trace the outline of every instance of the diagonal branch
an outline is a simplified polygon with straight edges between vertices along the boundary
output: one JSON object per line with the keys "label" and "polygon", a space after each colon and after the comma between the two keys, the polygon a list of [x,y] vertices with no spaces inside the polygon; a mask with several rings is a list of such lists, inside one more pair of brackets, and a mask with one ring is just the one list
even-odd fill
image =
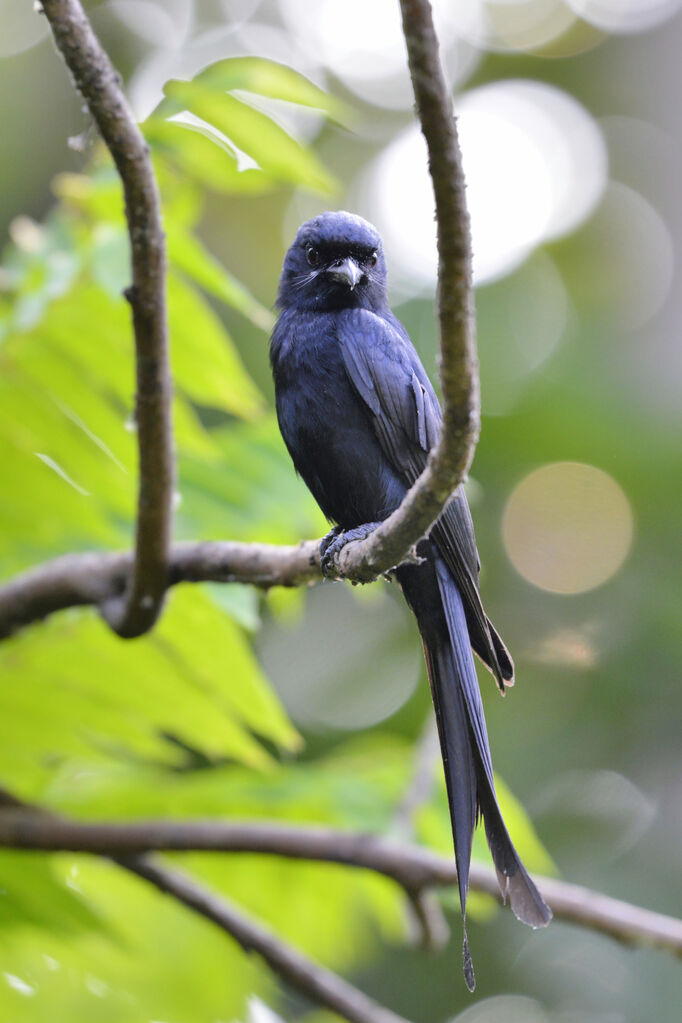
{"label": "diagonal branch", "polygon": [[[148,820],[129,823],[84,823],[34,811],[0,790],[0,846],[47,851],[87,852],[115,857],[143,854],[152,851],[193,851],[261,854],[336,863],[377,872],[397,882],[413,900],[430,888],[456,885],[457,877],[454,861],[422,847],[400,843],[374,835],[349,832],[326,827],[297,826],[265,821],[235,822],[219,820],[191,821]],[[551,878],[539,878],[538,887],[557,917],[598,931],[624,943],[662,948],[682,957],[682,921],[650,911],[579,886]],[[501,898],[495,872],[476,861],[471,865],[470,888]]]}
{"label": "diagonal branch", "polygon": [[405,1019],[379,1004],[337,974],[313,962],[296,950],[282,941],[263,925],[249,918],[224,897],[214,894],[186,874],[162,864],[149,855],[115,859],[120,866],[143,878],[160,890],[211,921],[234,938],[248,952],[256,952],[280,978],[308,998],[340,1015],[353,1023],[409,1023]]}
{"label": "diagonal branch", "polygon": [[100,604],[105,619],[120,636],[129,638],[143,634],[154,624],[161,610],[167,581],[167,557],[172,525],[173,453],[171,410],[172,385],[169,366],[165,290],[165,244],[158,191],[147,146],[139,130],[121,87],[120,78],[98,41],[78,0],[42,0],[42,8],[49,22],[56,43],[113,158],[123,185],[131,249],[132,283],[125,293],[132,308],[136,350],[136,417],[139,457],[139,481],[135,555],[125,593]]}
{"label": "diagonal branch", "polygon": [[[184,873],[161,863],[154,857],[124,849],[117,851],[113,848],[100,850],[102,855],[147,881],[188,908],[211,921],[236,940],[245,951],[258,953],[277,976],[308,998],[342,1016],[353,1023],[409,1023],[405,1019],[379,1004],[338,975],[314,962],[285,943],[264,926],[243,913],[226,898],[216,895]],[[65,819],[27,803],[0,787],[0,825],[23,819],[29,827],[43,828],[47,833],[58,831],[62,825],[71,823]]]}

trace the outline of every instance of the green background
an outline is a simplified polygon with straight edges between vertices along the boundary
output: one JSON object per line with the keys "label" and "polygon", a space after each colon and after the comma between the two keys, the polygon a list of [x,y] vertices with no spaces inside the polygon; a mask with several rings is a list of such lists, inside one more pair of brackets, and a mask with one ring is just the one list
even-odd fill
{"label": "green background", "polygon": [[[592,215],[572,234],[536,248],[516,271],[476,289],[484,417],[471,488],[487,608],[515,655],[518,684],[503,702],[481,672],[490,738],[506,813],[526,865],[666,913],[680,915],[680,619],[680,297],[674,278],[645,322],[636,314],[640,282],[660,279],[630,206],[619,204],[623,185],[645,199],[666,225],[674,263],[682,235],[678,104],[682,20],[677,16],[646,32],[612,35],[579,25],[540,52],[484,52],[460,91],[511,77],[551,83],[579,99],[607,138],[610,185]],[[395,814],[413,771],[415,749],[431,710],[416,630],[398,594],[381,582],[364,590],[333,584],[264,596],[239,585],[179,587],[153,635],[127,644],[112,637],[92,611],[68,611],[0,646],[0,783],[23,796],[85,819],[147,816],[285,819],[395,834]],[[297,218],[355,203],[358,175],[411,122],[412,112],[367,102],[331,70],[310,69],[276,2],[169,4],[164,17],[192,16],[175,46],[145,37],[143,14],[156,5],[86,5],[117,66],[129,80],[163,55],[172,84],[148,131],[162,187],[170,256],[169,298],[179,470],[176,536],[290,542],[324,533],[326,524],[289,464],[274,422],[266,344],[279,268]],[[88,125],[49,39],[34,39],[23,5],[3,4],[8,33],[0,64],[0,226],[8,232],[0,279],[0,570],[2,578],[66,551],[120,548],[129,543],[135,494],[135,450],[130,418],[133,370],[128,311],[119,294],[128,277],[119,183],[89,132],[83,153],[66,145]],[[193,855],[175,859],[272,925],[280,935],[413,1020],[587,1023],[677,1019],[681,989],[679,963],[663,952],[630,948],[560,921],[535,935],[481,897],[472,899],[469,935],[479,983],[473,1000],[461,981],[458,912],[451,892],[442,896],[454,937],[439,953],[421,951],[410,942],[405,901],[389,882],[336,867],[255,858]],[[108,863],[77,857],[0,853],[0,1017],[14,1023],[49,1020],[196,1023],[266,1018],[264,1004],[286,1019],[322,1017],[222,934]],[[621,568],[599,587],[572,595],[553,594],[520,576],[509,559],[501,527],[514,488],[539,466],[580,462],[604,471],[621,487],[634,522],[634,540]],[[241,53],[267,57],[263,25],[288,40],[291,67],[311,75],[324,92],[283,68],[250,61],[220,63],[189,86],[182,59],[197,38],[233,23],[242,34],[219,36],[211,61]],[[569,310],[560,342],[533,371],[522,371],[533,338],[542,337],[548,284],[558,277]],[[431,293],[395,303],[433,377],[437,350]],[[433,791],[415,819],[415,840],[449,851],[444,789],[435,763]],[[211,139],[163,120],[175,110],[189,109],[233,140],[261,169],[248,169]],[[298,120],[300,145],[282,130],[271,96],[314,110]],[[588,557],[577,535],[574,560]],[[488,855],[478,834],[474,855]]]}

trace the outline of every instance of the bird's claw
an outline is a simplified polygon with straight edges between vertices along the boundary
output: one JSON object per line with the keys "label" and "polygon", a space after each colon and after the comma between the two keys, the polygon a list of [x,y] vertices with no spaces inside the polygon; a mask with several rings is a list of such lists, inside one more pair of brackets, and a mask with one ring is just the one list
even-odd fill
{"label": "bird's claw", "polygon": [[333,560],[334,554],[332,550],[336,542],[342,534],[342,527],[337,525],[332,528],[326,536],[322,538],[319,546],[320,562],[322,573],[326,579],[333,575]]}
{"label": "bird's claw", "polygon": [[320,550],[320,562],[322,573],[325,578],[335,578],[337,574],[334,568],[334,563],[336,555],[342,548],[345,544],[343,542],[343,535],[340,531],[334,538],[333,536],[323,551],[321,543]]}
{"label": "bird's claw", "polygon": [[320,559],[322,560],[329,548],[335,540],[342,532],[342,527],[336,525],[320,541],[319,548]]}
{"label": "bird's claw", "polygon": [[373,522],[364,524],[343,532],[341,527],[334,527],[323,539],[320,544],[320,561],[322,573],[326,578],[338,578],[336,563],[338,556],[344,547],[349,543],[362,540],[372,533],[381,523]]}

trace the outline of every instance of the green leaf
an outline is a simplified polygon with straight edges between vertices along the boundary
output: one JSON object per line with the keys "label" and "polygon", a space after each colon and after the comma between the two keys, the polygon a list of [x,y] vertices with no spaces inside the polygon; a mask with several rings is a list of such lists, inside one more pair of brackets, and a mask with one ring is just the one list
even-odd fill
{"label": "green leaf", "polygon": [[176,122],[167,122],[151,117],[143,126],[144,134],[151,146],[156,165],[160,164],[160,177],[164,176],[164,161],[168,162],[189,178],[218,192],[230,194],[260,194],[272,188],[273,182],[262,170],[250,168],[240,170],[233,152],[215,134],[200,126]]}
{"label": "green leaf", "polygon": [[177,746],[167,741],[168,735],[214,759],[229,757],[262,768],[270,759],[251,733],[292,750],[300,740],[268,685],[242,631],[196,586],[172,593],[158,630],[136,643],[122,644],[92,612],[73,613],[42,625],[39,639],[30,631],[1,644],[0,653],[0,773],[13,784],[24,778],[48,775],[68,757],[105,762],[132,756],[174,763],[183,758]]}
{"label": "green leaf", "polygon": [[217,607],[224,611],[237,623],[249,632],[256,633],[261,625],[261,619],[259,607],[259,595],[255,587],[250,586],[239,583],[205,583],[203,589],[210,597]]}
{"label": "green leaf", "polygon": [[[157,642],[169,652],[174,663],[181,666],[199,692],[208,696],[214,708],[224,708],[228,716],[258,734],[292,751],[300,746],[299,737],[289,722],[273,690],[268,686],[259,664],[239,626],[214,603],[207,594],[197,587],[186,587],[173,594],[173,614],[166,613],[150,642]],[[197,736],[199,748],[205,748],[205,740]]]}
{"label": "green leaf", "polygon": [[76,761],[59,772],[44,795],[52,809],[94,818],[139,816],[187,817],[219,815],[239,819],[267,818],[342,826],[352,830],[381,833],[389,829],[393,811],[409,782],[412,748],[406,740],[378,732],[358,737],[337,748],[333,753],[310,760],[274,762],[266,773],[240,764],[221,764],[200,770],[177,772],[156,764],[102,763],[85,772]]}
{"label": "green leaf", "polygon": [[131,281],[130,244],[126,231],[121,226],[104,223],[95,226],[93,233],[91,256],[92,273],[94,281],[106,291],[113,299],[118,299]]}
{"label": "green leaf", "polygon": [[212,64],[195,77],[194,81],[218,90],[229,91],[240,89],[264,96],[318,109],[336,118],[340,118],[347,113],[347,108],[338,100],[286,65],[257,57],[239,57],[225,59]]}
{"label": "green leaf", "polygon": [[27,330],[39,323],[53,300],[66,293],[72,285],[80,268],[80,255],[76,249],[74,233],[71,226],[60,212],[52,212],[44,224],[38,224],[26,216],[15,219],[13,226],[14,243],[5,254],[3,270],[3,285],[14,296],[7,320],[7,326],[16,330]]}
{"label": "green leaf", "polygon": [[203,405],[217,407],[238,416],[249,418],[256,416],[262,408],[260,395],[246,372],[231,338],[210,306],[193,287],[174,274],[168,274],[168,310],[171,341],[171,357],[177,384],[190,398]]}
{"label": "green leaf", "polygon": [[[51,1023],[55,1018],[93,1023],[140,1023],[140,1019],[169,1021],[234,1019],[242,1017],[247,996],[267,990],[267,972],[214,926],[119,867],[99,858],[52,856],[55,871],[107,922],[107,934],[90,931],[55,932],[36,923],[3,931],[0,982],[0,1018],[17,1023]],[[188,948],[192,954],[192,983],[188,983]]]}
{"label": "green leaf", "polygon": [[89,173],[62,172],[52,180],[52,190],[56,197],[64,202],[65,206],[87,216],[92,223],[116,223],[124,227],[125,222],[122,186],[119,176],[107,154],[106,163],[95,165]]}
{"label": "green leaf", "polygon": [[270,118],[231,95],[217,91],[197,81],[170,80],[163,90],[181,109],[185,109],[211,126],[238,148],[254,159],[260,168],[280,181],[308,186],[314,190],[326,193],[334,191],[336,183],[315,156],[289,135]]}
{"label": "green leaf", "polygon": [[254,540],[276,543],[294,543],[304,537],[320,535],[325,531],[325,519],[304,484],[295,474],[278,428],[275,414],[250,422],[233,424],[228,428],[213,429],[211,436],[220,454],[219,460],[180,457],[180,491],[183,498],[178,510],[178,525],[183,535],[190,537],[198,535],[219,539],[228,536],[245,541]]}
{"label": "green leaf", "polygon": [[198,285],[238,311],[261,329],[270,331],[274,324],[274,315],[252,296],[246,287],[230,274],[226,270],[205,247],[202,242],[188,231],[173,226],[169,228],[168,241],[168,251],[171,265],[188,276]]}
{"label": "green leaf", "polygon": [[83,931],[104,931],[103,921],[91,904],[78,893],[74,886],[67,887],[66,880],[54,866],[52,861],[29,852],[2,850],[0,854],[0,928],[4,935],[9,927],[32,924],[57,933],[77,933]]}

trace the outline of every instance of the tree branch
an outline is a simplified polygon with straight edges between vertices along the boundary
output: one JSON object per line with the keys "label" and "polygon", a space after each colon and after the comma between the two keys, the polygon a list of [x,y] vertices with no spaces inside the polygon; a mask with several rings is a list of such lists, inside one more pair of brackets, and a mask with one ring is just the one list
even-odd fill
{"label": "tree branch", "polygon": [[[125,869],[144,879],[188,908],[210,920],[232,937],[248,952],[256,952],[281,979],[313,1001],[338,1013],[353,1023],[409,1023],[405,1019],[385,1008],[333,972],[315,963],[282,941],[264,926],[245,915],[228,900],[213,893],[182,872],[164,865],[153,857],[127,849],[119,850],[101,849],[101,854]],[[48,834],[71,822],[20,799],[0,786],[0,826],[9,824],[9,829],[24,821],[29,828],[43,829]],[[30,848],[21,844],[18,848]]]}
{"label": "tree branch", "polygon": [[[415,749],[413,768],[409,782],[392,816],[390,831],[406,843],[414,837],[415,816],[422,805],[428,800],[433,789],[435,777],[434,767],[439,754],[438,736],[435,717],[428,713]],[[450,929],[442,906],[433,893],[421,889],[410,898],[412,929],[424,949],[436,949],[446,946],[450,936]]]}
{"label": "tree branch", "polygon": [[128,106],[118,75],[98,41],[78,0],[41,0],[58,47],[114,161],[122,181],[131,251],[132,283],[125,293],[132,308],[136,350],[136,416],[139,458],[139,483],[135,551],[125,592],[113,598],[108,593],[100,604],[103,616],[118,635],[128,638],[143,634],[154,624],[161,610],[167,582],[167,557],[171,533],[174,471],[171,411],[172,386],[169,366],[165,290],[165,243],[158,191],[147,145]]}
{"label": "tree branch", "polygon": [[244,914],[225,898],[211,892],[184,873],[161,864],[153,858],[146,855],[127,858],[117,858],[116,862],[211,921],[234,938],[248,952],[256,952],[281,979],[313,1001],[337,1013],[353,1023],[408,1023],[405,1019],[377,1003],[337,974],[311,961],[301,953],[284,943],[265,927]]}
{"label": "tree branch", "polygon": [[433,183],[438,234],[438,313],[440,336],[440,374],[443,408],[443,426],[437,446],[430,452],[427,467],[399,506],[367,539],[343,547],[337,559],[339,574],[356,581],[370,581],[402,561],[414,543],[427,532],[456,488],[464,481],[474,455],[480,424],[479,389],[472,287],[470,222],[466,202],[463,168],[451,96],[443,75],[429,0],[400,0],[404,35],[417,112],[428,150],[429,170]]}
{"label": "tree branch", "polygon": [[[132,302],[137,348],[138,384],[137,407],[140,460],[140,484],[135,554],[68,555],[39,567],[0,587],[0,638],[68,606],[96,604],[120,636],[143,634],[157,618],[166,587],[180,581],[242,581],[262,585],[299,585],[319,577],[318,558],[311,542],[292,549],[231,543],[180,545],[168,552],[171,517],[170,505],[173,473],[170,416],[170,379],[167,361],[164,288],[164,249],[156,188],[145,144],[133,121],[115,74],[76,0],[45,0],[43,5],[60,48],[116,162],[124,184],[133,262]],[[419,117],[427,144],[436,204],[439,260],[438,306],[441,346],[441,379],[443,398],[443,429],[422,476],[409,491],[400,507],[365,540],[346,545],[338,555],[337,575],[359,582],[370,581],[400,562],[437,517],[450,495],[465,477],[473,455],[479,428],[478,374],[472,305],[470,236],[462,166],[451,100],[441,70],[428,0],[401,0],[405,38]]]}
{"label": "tree branch", "polygon": [[[297,859],[331,862],[373,871],[395,880],[412,898],[430,888],[456,885],[455,861],[418,846],[401,844],[381,837],[321,827],[304,827],[271,822],[183,821],[152,820],[129,823],[82,823],[25,809],[16,800],[0,795],[0,846],[48,851],[86,852],[115,857],[158,851],[195,851],[264,854]],[[646,945],[668,950],[682,958],[682,921],[638,907],[582,887],[552,878],[536,878],[539,889],[557,917],[608,935],[625,944]],[[478,862],[471,863],[470,888],[501,899],[495,872]]]}
{"label": "tree branch", "polygon": [[[30,624],[68,607],[103,604],[122,595],[134,560],[131,552],[68,554],[38,566],[0,587],[0,640]],[[319,563],[319,542],[309,541],[295,546],[284,546],[230,542],[212,542],[177,544],[171,547],[163,588],[182,582],[243,582],[266,588],[276,585],[299,586],[321,578]]]}

